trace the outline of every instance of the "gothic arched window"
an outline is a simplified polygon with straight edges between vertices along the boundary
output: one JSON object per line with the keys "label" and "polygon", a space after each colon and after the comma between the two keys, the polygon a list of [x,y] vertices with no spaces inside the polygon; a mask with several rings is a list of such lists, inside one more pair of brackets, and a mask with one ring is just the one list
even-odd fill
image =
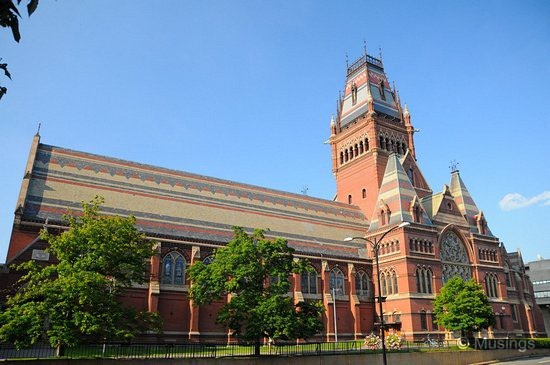
{"label": "gothic arched window", "polygon": [[467,281],[472,277],[471,272],[471,268],[465,246],[455,232],[449,231],[444,235],[440,244],[440,256],[442,263],[442,279],[444,284],[451,278],[455,276],[459,276]]}
{"label": "gothic arched window", "polygon": [[395,271],[392,270],[391,275],[391,280],[392,284],[391,287],[392,289],[391,294],[397,294],[398,292],[398,287],[397,276],[395,272]]}
{"label": "gothic arched window", "polygon": [[359,296],[368,296],[369,288],[369,279],[368,275],[364,272],[360,271],[356,273],[355,278],[355,282],[356,294]]}
{"label": "gothic arched window", "polygon": [[380,274],[381,290],[382,296],[386,296],[387,294],[387,290],[386,275],[383,273]]}
{"label": "gothic arched window", "polygon": [[427,330],[427,315],[426,311],[422,310],[420,313],[420,324],[421,330]]}
{"label": "gothic arched window", "polygon": [[302,293],[311,294],[317,294],[317,273],[313,268],[312,271],[308,271],[301,274],[301,285]]}
{"label": "gothic arched window", "polygon": [[493,298],[497,298],[498,296],[498,282],[497,278],[495,274],[490,273],[485,276],[485,283],[487,296]]}
{"label": "gothic arched window", "polygon": [[177,252],[171,252],[164,256],[162,263],[162,284],[177,285],[183,285],[185,280],[185,272],[186,264],[185,260],[181,254]]}
{"label": "gothic arched window", "polygon": [[417,268],[416,272],[417,288],[417,292],[422,293],[432,293],[432,279],[433,275],[431,269],[427,268]]}
{"label": "gothic arched window", "polygon": [[330,286],[329,288],[332,294],[333,288],[335,294],[341,296],[345,294],[345,279],[344,275],[341,270],[337,267],[333,269],[332,269],[330,273]]}

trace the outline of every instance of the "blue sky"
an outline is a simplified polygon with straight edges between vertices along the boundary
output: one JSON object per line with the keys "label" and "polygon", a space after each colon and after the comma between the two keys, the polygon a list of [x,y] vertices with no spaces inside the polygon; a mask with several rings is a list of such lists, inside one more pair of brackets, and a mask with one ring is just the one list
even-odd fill
{"label": "blue sky", "polygon": [[0,82],[10,89],[0,103],[0,160],[2,188],[0,192],[0,262],[6,257],[15,205],[31,141],[40,121],[43,143],[298,193],[307,185],[310,196],[332,199],[335,189],[328,146],[322,143],[329,137],[329,122],[345,80],[346,54],[351,62],[362,54],[364,39],[369,53],[377,56],[381,46],[384,67],[410,109],[414,126],[420,130],[415,139],[418,162],[432,189],[437,192],[450,180],[449,162],[456,158],[462,177],[479,208],[483,210],[490,227],[511,252],[520,247],[525,261],[533,261],[538,254],[550,259],[550,241],[547,231],[550,215],[550,175],[549,168],[550,2],[544,1],[330,1],[109,1],[103,0],[43,1],[31,18],[21,20],[22,42],[14,43],[8,30],[0,30],[0,56],[8,63],[14,81],[0,77]]}

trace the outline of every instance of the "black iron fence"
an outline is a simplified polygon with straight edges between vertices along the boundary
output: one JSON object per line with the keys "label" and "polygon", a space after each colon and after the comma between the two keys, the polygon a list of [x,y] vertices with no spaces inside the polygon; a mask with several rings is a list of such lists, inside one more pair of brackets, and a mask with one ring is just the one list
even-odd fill
{"label": "black iron fence", "polygon": [[[232,357],[248,357],[255,356],[255,344],[199,343],[106,343],[104,344],[89,344],[75,347],[53,348],[48,345],[36,345],[31,348],[18,350],[11,344],[0,344],[0,359],[25,358],[31,358],[35,359],[61,357],[66,358],[122,358],[128,359],[135,358],[209,358]],[[354,341],[330,342],[318,342],[263,344],[260,348],[260,356],[308,356],[353,353],[379,353],[383,350],[379,347],[374,349],[367,347],[362,339]],[[456,347],[456,340],[446,341],[426,340],[414,342],[404,341],[399,349],[388,348],[387,352],[398,351],[422,351],[443,350]]]}

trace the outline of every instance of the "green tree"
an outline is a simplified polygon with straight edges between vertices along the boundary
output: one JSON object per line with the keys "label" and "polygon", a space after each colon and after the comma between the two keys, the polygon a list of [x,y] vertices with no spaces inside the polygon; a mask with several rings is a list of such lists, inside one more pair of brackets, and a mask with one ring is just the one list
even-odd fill
{"label": "green tree", "polygon": [[[21,37],[19,29],[19,21],[20,13],[17,7],[12,0],[0,0],[0,27],[9,28],[11,29],[13,37],[16,42],[19,42]],[[27,11],[29,18],[38,6],[38,0],[28,0],[27,5]],[[5,76],[11,79],[11,75],[8,70],[6,63],[0,63],[0,70],[3,71]],[[7,88],[0,84],[0,100],[7,92]],[[20,5],[21,0],[17,0],[17,5]]]}
{"label": "green tree", "polygon": [[460,330],[462,335],[471,337],[473,332],[494,325],[495,321],[493,310],[489,303],[488,299],[480,285],[472,280],[466,281],[459,277],[455,276],[446,282],[439,293],[436,297],[434,303],[434,311],[436,318],[436,322],[440,325],[449,330],[456,331]]}
{"label": "green tree", "polygon": [[284,339],[309,338],[323,329],[321,317],[323,306],[318,302],[301,302],[296,305],[288,294],[291,286],[290,275],[294,272],[304,272],[307,268],[307,262],[293,259],[294,249],[288,246],[287,241],[281,238],[269,240],[264,237],[262,230],[257,230],[250,236],[242,228],[234,227],[235,238],[227,246],[217,249],[212,263],[195,262],[189,269],[189,276],[192,283],[190,291],[190,295],[195,305],[203,305],[222,298],[226,293],[230,293],[230,301],[222,307],[216,320],[232,330],[237,335],[256,344],[256,354],[259,354],[260,340],[265,337],[276,339]]}
{"label": "green tree", "polygon": [[12,342],[20,349],[45,340],[55,347],[72,346],[85,342],[117,340],[128,340],[147,329],[158,329],[160,324],[157,314],[140,311],[124,306],[117,300],[132,283],[144,283],[147,279],[147,259],[153,255],[152,244],[135,228],[135,217],[106,216],[99,213],[103,199],[97,196],[89,203],[83,203],[83,214],[79,217],[73,214],[64,216],[68,223],[69,229],[58,235],[43,230],[40,236],[50,244],[47,250],[57,257],[58,263],[46,266],[30,261],[22,264],[17,268],[26,272],[18,282],[21,286],[17,293],[8,299],[6,310],[0,314],[0,340]]}

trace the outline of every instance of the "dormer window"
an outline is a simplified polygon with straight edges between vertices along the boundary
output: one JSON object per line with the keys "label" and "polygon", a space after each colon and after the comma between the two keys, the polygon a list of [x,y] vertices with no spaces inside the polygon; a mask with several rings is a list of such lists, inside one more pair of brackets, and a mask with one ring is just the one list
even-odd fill
{"label": "dormer window", "polygon": [[382,80],[380,80],[378,84],[379,91],[380,93],[381,99],[385,101],[386,99],[385,94],[384,81]]}
{"label": "dormer window", "polygon": [[411,169],[410,167],[407,171],[407,175],[411,183],[411,185],[415,186],[414,185],[414,175],[412,167]]}
{"label": "dormer window", "polygon": [[355,105],[357,101],[357,87],[355,83],[356,82],[354,82],[351,87],[351,93],[352,105]]}

